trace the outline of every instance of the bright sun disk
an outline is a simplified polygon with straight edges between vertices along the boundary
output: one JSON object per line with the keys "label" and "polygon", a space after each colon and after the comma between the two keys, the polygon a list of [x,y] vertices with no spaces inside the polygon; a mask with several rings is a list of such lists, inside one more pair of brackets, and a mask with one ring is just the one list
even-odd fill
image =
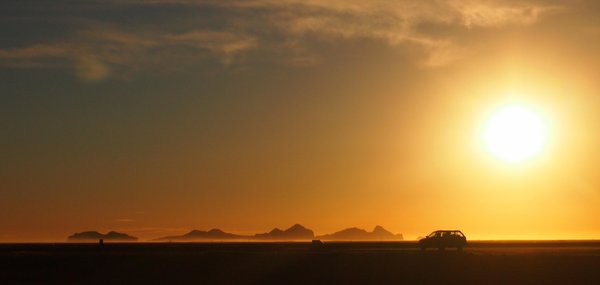
{"label": "bright sun disk", "polygon": [[538,154],[542,151],[547,139],[547,133],[546,126],[540,117],[533,112],[521,106],[515,105],[505,107],[493,114],[487,123],[484,134],[484,141],[487,148],[492,154],[501,159],[510,162],[520,162]]}

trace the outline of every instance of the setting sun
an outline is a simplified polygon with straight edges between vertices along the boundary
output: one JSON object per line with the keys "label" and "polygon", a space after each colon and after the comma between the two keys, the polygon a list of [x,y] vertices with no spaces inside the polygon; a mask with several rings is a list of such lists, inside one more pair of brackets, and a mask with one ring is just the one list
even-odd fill
{"label": "setting sun", "polygon": [[486,125],[484,136],[484,141],[488,151],[500,159],[510,162],[520,162],[525,160],[538,154],[542,151],[547,139],[547,131],[546,126],[543,121],[537,114],[522,106],[516,105],[512,105],[503,108],[492,115]]}

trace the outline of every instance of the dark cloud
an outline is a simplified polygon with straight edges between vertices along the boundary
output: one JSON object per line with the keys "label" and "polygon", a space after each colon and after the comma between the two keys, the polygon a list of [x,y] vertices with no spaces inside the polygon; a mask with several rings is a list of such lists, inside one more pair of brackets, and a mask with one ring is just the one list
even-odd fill
{"label": "dark cloud", "polygon": [[[445,65],[461,58],[466,48],[455,41],[455,33],[475,28],[495,28],[508,25],[533,25],[543,14],[561,10],[562,2],[532,1],[390,1],[386,0],[368,1],[308,1],[286,0],[215,1],[167,0],[143,1],[130,0],[120,1],[89,1],[13,1],[6,5],[3,31],[12,36],[0,42],[0,65],[5,67],[35,68],[48,66],[72,69],[80,78],[93,81],[100,80],[112,75],[126,77],[142,70],[167,70],[183,68],[187,65],[215,59],[227,66],[243,63],[241,55],[251,50],[260,50],[283,64],[302,66],[320,64],[325,58],[314,42],[337,43],[365,39],[379,41],[393,47],[401,45],[413,46],[422,51],[417,64],[428,67]],[[33,32],[24,36],[17,35],[22,26]]]}

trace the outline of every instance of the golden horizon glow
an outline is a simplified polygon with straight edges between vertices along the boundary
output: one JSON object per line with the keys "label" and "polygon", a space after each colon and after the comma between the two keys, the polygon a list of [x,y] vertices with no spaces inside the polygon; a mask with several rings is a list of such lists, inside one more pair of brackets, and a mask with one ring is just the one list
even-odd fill
{"label": "golden horizon glow", "polygon": [[[321,235],[352,227],[370,230],[377,224],[408,239],[446,228],[459,229],[470,239],[600,239],[600,120],[600,55],[600,1],[460,1],[382,1],[335,0],[227,1],[154,1],[125,5],[110,1],[89,0],[103,5],[73,4],[62,10],[49,3],[23,4],[5,0],[2,31],[9,37],[0,44],[0,135],[0,193],[0,242],[33,241],[62,241],[74,232],[115,230],[146,240],[215,228],[238,234],[255,234],[299,223]],[[124,21],[123,15],[131,15],[135,21]]]}
{"label": "golden horizon glow", "polygon": [[542,152],[547,141],[548,133],[547,126],[541,118],[541,117],[529,109],[521,105],[514,104],[506,106],[495,112],[487,122],[484,133],[484,142],[488,151],[496,157],[506,162],[515,163],[521,162],[540,154]]}

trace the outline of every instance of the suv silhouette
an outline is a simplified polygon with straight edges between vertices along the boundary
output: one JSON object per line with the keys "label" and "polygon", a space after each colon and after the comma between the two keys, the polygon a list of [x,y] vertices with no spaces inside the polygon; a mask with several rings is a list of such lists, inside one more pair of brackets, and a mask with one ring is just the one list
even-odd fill
{"label": "suv silhouette", "polygon": [[459,250],[462,250],[464,246],[466,246],[467,241],[465,235],[461,231],[457,230],[439,230],[433,232],[426,237],[419,240],[418,243],[421,250],[425,250],[427,248],[437,248],[443,250],[447,247],[455,247]]}

